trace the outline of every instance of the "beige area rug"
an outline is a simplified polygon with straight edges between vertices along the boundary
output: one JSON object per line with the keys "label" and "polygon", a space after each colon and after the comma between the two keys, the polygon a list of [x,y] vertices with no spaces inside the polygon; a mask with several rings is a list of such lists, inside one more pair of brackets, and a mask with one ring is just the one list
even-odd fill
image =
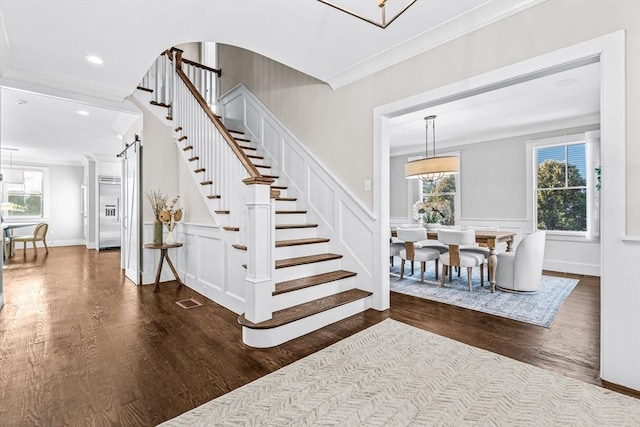
{"label": "beige area rug", "polygon": [[496,425],[501,426],[640,426],[640,400],[629,397],[479,349],[388,319],[380,323],[167,422],[162,426],[290,426],[326,425],[347,426],[432,426]]}

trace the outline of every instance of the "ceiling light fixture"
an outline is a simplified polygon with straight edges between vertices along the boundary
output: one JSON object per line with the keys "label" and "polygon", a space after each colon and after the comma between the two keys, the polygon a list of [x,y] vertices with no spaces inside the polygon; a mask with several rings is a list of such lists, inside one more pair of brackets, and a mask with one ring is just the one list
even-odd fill
{"label": "ceiling light fixture", "polygon": [[319,0],[320,2],[367,22],[384,29],[394,21],[412,5],[418,0],[409,0],[406,5],[399,10],[393,17],[387,21],[385,7],[388,0],[367,0],[372,3],[376,2],[381,11],[381,17],[380,22],[377,21],[339,5],[335,1]]}
{"label": "ceiling light fixture", "polygon": [[99,57],[92,55],[88,55],[85,57],[87,61],[94,64],[99,65],[103,64],[104,61]]}
{"label": "ceiling light fixture", "polygon": [[77,114],[84,116],[89,116],[89,112],[88,112],[85,110],[79,110],[78,109]]}
{"label": "ceiling light fixture", "polygon": [[[423,181],[434,182],[442,178],[447,175],[459,172],[459,158],[456,156],[444,156],[436,157],[435,138],[435,121],[436,115],[425,117],[426,134],[425,139],[426,141],[425,158],[423,159],[407,162],[405,165],[405,172],[406,178],[418,178]],[[432,130],[433,142],[433,156],[428,158],[428,138],[430,126]]]}
{"label": "ceiling light fixture", "polygon": [[0,180],[4,183],[15,184],[24,184],[24,169],[13,169],[12,164],[12,155],[14,151],[18,151],[18,148],[2,148],[2,150],[9,151],[10,155],[10,164],[8,169],[2,169],[0,176]]}

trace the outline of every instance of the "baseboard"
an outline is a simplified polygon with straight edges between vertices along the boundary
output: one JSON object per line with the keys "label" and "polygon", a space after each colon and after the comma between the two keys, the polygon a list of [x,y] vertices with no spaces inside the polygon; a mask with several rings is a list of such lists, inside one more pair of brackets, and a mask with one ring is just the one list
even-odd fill
{"label": "baseboard", "polygon": [[543,269],[546,270],[558,272],[585,275],[591,276],[600,277],[601,273],[599,265],[581,263],[577,263],[555,260],[545,260],[543,265]]}

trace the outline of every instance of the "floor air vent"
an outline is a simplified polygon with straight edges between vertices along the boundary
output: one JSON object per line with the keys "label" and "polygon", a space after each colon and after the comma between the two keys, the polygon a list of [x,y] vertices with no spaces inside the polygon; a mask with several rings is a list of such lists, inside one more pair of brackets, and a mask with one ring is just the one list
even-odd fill
{"label": "floor air vent", "polygon": [[187,299],[185,300],[177,301],[176,304],[185,309],[189,309],[201,306],[203,304],[193,299]]}

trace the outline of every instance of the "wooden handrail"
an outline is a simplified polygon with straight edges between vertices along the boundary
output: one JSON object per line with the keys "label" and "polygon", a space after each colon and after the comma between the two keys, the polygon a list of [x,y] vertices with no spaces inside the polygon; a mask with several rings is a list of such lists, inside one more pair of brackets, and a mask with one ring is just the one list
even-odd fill
{"label": "wooden handrail", "polygon": [[198,103],[219,131],[231,149],[243,165],[251,177],[264,183],[274,183],[274,179],[263,177],[254,164],[249,159],[246,154],[241,148],[221,121],[211,110],[203,97],[186,75],[182,69],[182,55],[183,51],[176,48],[171,49],[175,52],[176,66],[176,72],[183,81]]}
{"label": "wooden handrail", "polygon": [[186,59],[182,59],[182,62],[196,67],[202,69],[215,73],[220,77],[221,75],[221,70],[219,69],[212,68],[196,62]]}

